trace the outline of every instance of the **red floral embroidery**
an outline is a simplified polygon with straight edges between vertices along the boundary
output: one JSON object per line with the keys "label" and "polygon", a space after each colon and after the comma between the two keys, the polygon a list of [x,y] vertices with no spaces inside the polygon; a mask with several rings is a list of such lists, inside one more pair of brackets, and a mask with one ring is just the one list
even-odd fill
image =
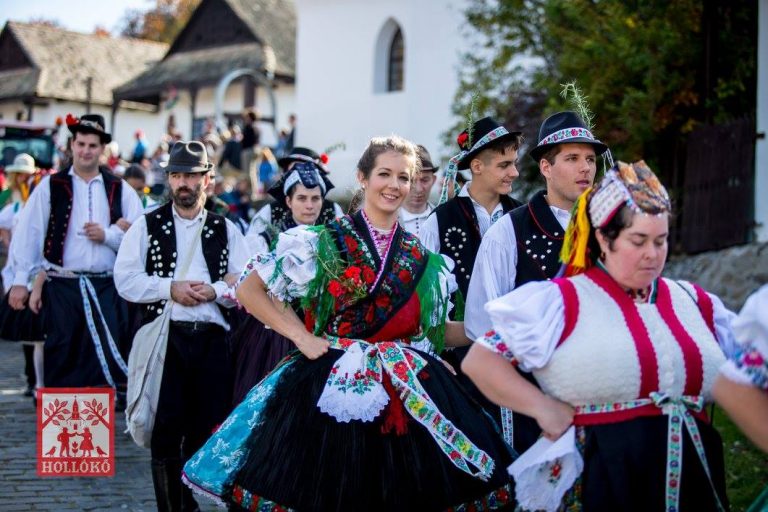
{"label": "red floral embroidery", "polygon": [[380,295],[376,297],[375,302],[377,306],[381,308],[385,308],[389,306],[390,304],[390,297],[387,295]]}
{"label": "red floral embroidery", "polygon": [[329,284],[328,290],[331,295],[336,298],[340,297],[344,292],[343,287],[340,282],[336,280],[332,280]]}
{"label": "red floral embroidery", "polygon": [[417,245],[414,245],[411,250],[411,254],[415,259],[420,260],[422,259],[423,255],[423,253],[422,253]]}
{"label": "red floral embroidery", "polygon": [[404,283],[406,284],[410,283],[411,279],[412,279],[411,275],[407,270],[403,269],[398,274],[399,279]]}
{"label": "red floral embroidery", "polygon": [[376,276],[375,273],[372,268],[365,266],[362,270],[362,276],[365,283],[369,285],[374,282]]}
{"label": "red floral embroidery", "polygon": [[361,275],[361,271],[360,267],[354,266],[349,266],[344,273],[344,277],[349,278],[355,280],[359,280]]}
{"label": "red floral embroidery", "polygon": [[352,237],[348,235],[346,236],[345,237],[345,244],[348,249],[348,250],[352,252],[357,250],[358,248],[358,242]]}
{"label": "red floral embroidery", "polygon": [[343,336],[350,333],[352,329],[352,324],[349,322],[342,322],[339,326],[337,335],[338,334],[339,336]]}

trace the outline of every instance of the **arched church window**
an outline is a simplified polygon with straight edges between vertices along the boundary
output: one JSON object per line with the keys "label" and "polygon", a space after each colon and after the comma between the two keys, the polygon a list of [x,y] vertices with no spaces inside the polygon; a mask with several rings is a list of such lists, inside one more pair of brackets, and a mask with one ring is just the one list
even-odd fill
{"label": "arched church window", "polygon": [[397,92],[404,90],[405,56],[404,36],[399,23],[392,18],[388,18],[382,27],[377,37],[374,50],[374,92],[379,93]]}
{"label": "arched church window", "polygon": [[399,91],[403,90],[404,76],[404,44],[401,30],[398,28],[392,38],[390,46],[388,68],[388,80],[387,91]]}

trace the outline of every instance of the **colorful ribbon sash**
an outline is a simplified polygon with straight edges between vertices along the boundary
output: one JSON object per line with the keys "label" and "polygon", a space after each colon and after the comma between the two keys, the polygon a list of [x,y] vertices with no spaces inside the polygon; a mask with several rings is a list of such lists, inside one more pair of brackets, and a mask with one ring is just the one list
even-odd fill
{"label": "colorful ribbon sash", "polygon": [[[426,429],[455,466],[476,478],[486,481],[492,476],[495,463],[487,454],[476,446],[440,412],[419,381],[416,374],[428,364],[424,358],[401,341],[387,341],[372,344],[362,340],[326,336],[332,348],[345,351],[344,355],[334,364],[318,403],[320,410],[341,421],[372,421],[383,409],[390,400],[382,383],[385,371],[403,403],[405,410]],[[469,464],[478,469],[473,470]]]}
{"label": "colorful ribbon sash", "polygon": [[725,510],[715,489],[698,427],[692,412],[701,412],[705,403],[703,397],[686,395],[679,397],[672,397],[665,393],[651,392],[650,398],[616,403],[576,406],[575,410],[576,420],[582,415],[619,413],[649,406],[654,406],[661,410],[661,414],[669,416],[668,429],[666,475],[666,512],[675,512],[679,511],[679,497],[681,481],[683,445],[682,427],[684,424],[690,436],[708,479],[720,511]]}

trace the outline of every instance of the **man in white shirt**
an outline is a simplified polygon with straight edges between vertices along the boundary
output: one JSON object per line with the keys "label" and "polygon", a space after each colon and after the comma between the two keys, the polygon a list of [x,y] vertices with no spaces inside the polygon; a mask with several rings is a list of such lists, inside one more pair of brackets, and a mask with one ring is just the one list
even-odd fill
{"label": "man in white shirt", "polygon": [[[453,259],[455,266],[453,270],[461,297],[465,298],[476,254],[483,236],[490,226],[504,214],[522,204],[509,196],[513,182],[519,175],[516,167],[517,153],[520,143],[520,132],[511,132],[490,117],[476,121],[471,128],[460,133],[457,139],[461,152],[452,158],[451,165],[460,170],[469,169],[472,174],[472,181],[465,185],[457,196],[438,206],[425,222],[421,240],[430,251],[446,255]],[[453,319],[463,318],[462,308],[456,307]]]}
{"label": "man in white shirt", "polygon": [[429,196],[436,179],[436,174],[439,168],[432,163],[430,154],[424,146],[418,144],[417,152],[421,165],[421,169],[420,174],[415,177],[411,185],[411,189],[404,202],[399,215],[399,222],[404,229],[420,238],[423,226],[434,207],[428,202]]}
{"label": "man in white shirt", "polygon": [[181,484],[181,472],[184,462],[201,447],[213,430],[228,414],[232,391],[232,368],[228,353],[227,332],[230,326],[226,308],[234,306],[232,286],[247,262],[248,252],[244,237],[231,221],[204,209],[205,189],[211,179],[206,150],[201,142],[176,142],[166,167],[171,195],[171,201],[139,218],[127,232],[116,261],[115,282],[119,292],[126,300],[143,305],[143,324],[155,320],[167,307],[171,307],[169,331],[163,373],[151,443],[152,473],[158,511],[196,510],[196,504],[189,489]]}
{"label": "man in white shirt", "polygon": [[[527,282],[554,278],[560,269],[559,256],[566,228],[570,218],[570,211],[580,194],[592,186],[596,171],[596,157],[607,151],[607,147],[594,137],[584,122],[576,113],[567,111],[554,114],[545,120],[540,127],[538,144],[530,152],[546,182],[546,190],[536,193],[527,204],[516,209],[503,217],[488,230],[480,245],[468,289],[465,314],[465,332],[473,341],[492,328],[485,306],[487,302],[508,293]],[[521,453],[537,440],[540,430],[534,419],[514,414],[514,428],[508,429],[511,420],[501,419],[506,431],[512,430],[508,437],[516,451]]]}
{"label": "man in white shirt", "polygon": [[[27,286],[31,275],[41,268],[47,271],[48,279],[41,299],[47,337],[44,348],[44,370],[46,385],[54,387],[73,387],[107,385],[118,388],[125,383],[127,368],[125,361],[129,348],[126,305],[116,292],[112,276],[117,251],[123,238],[123,228],[141,215],[142,206],[133,189],[120,179],[99,168],[99,158],[112,137],[104,130],[104,118],[99,115],[84,115],[80,119],[67,115],[67,125],[72,134],[72,165],[70,169],[44,178],[34,190],[20,216],[11,249],[13,261],[17,263],[8,300],[12,308],[23,309],[29,297]],[[41,304],[33,304],[35,310],[40,309]]]}

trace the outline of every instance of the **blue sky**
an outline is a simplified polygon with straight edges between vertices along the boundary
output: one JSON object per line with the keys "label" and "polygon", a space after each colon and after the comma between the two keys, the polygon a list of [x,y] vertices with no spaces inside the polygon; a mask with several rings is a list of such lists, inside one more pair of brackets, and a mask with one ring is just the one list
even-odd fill
{"label": "blue sky", "polygon": [[144,10],[152,7],[156,2],[152,0],[6,0],[0,0],[0,29],[8,20],[19,21],[28,21],[32,19],[41,17],[58,20],[66,29],[82,32],[92,32],[96,26],[101,26],[113,32],[126,9],[133,8]]}

